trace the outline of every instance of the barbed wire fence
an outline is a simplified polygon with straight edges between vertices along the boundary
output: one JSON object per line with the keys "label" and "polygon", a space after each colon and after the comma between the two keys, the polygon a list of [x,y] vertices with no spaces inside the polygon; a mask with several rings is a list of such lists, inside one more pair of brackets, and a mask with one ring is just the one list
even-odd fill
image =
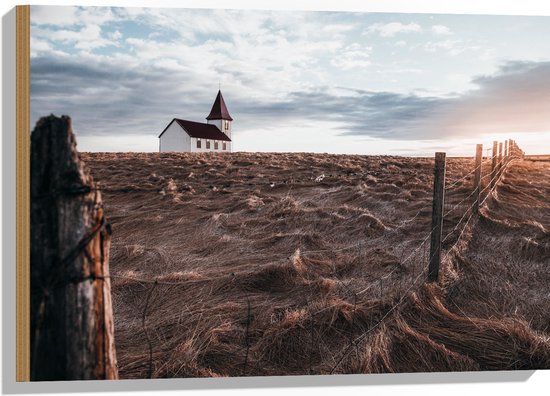
{"label": "barbed wire fence", "polygon": [[[481,144],[477,149],[477,160],[472,170],[461,176],[453,179],[446,185],[444,176],[442,180],[442,190],[444,196],[440,218],[433,220],[431,228],[408,254],[403,254],[399,259],[399,263],[391,271],[379,277],[377,282],[357,290],[339,276],[336,270],[332,271],[331,276],[342,288],[345,296],[353,307],[353,319],[359,298],[370,293],[382,299],[390,288],[395,295],[395,288],[399,291],[394,303],[376,320],[372,322],[367,330],[354,335],[352,323],[348,345],[334,357],[335,363],[329,373],[335,372],[350,353],[354,351],[358,353],[359,344],[384,323],[423,282],[430,281],[430,263],[437,257],[437,266],[446,262],[457,248],[473,218],[492,195],[506,168],[514,160],[524,155],[515,142],[511,141],[505,145],[494,145],[491,157],[483,158]],[[297,251],[304,257],[348,251],[356,251],[359,256],[370,247],[374,247],[381,239],[396,237],[404,229],[430,210],[424,206],[409,219],[402,221],[395,227],[374,238],[350,244],[340,248]],[[167,281],[130,276],[110,275],[111,278],[128,280],[151,285],[146,289],[147,297],[145,303],[142,320],[143,330],[149,345],[149,361],[148,376],[153,377],[153,351],[151,345],[149,331],[146,325],[146,314],[150,295],[158,285],[183,285],[184,281]],[[309,313],[310,351],[306,373],[314,375],[312,351],[316,346],[314,334],[319,315],[341,305],[341,300],[334,303]],[[247,296],[246,303],[246,331],[243,348],[244,352],[243,369],[241,375],[246,376],[251,372],[250,347],[249,333],[251,322],[251,313],[255,310]],[[410,282],[396,286],[390,277],[403,268],[408,268],[413,275]],[[433,238],[435,232],[442,232],[437,246],[433,246]],[[312,300],[308,298],[305,304],[309,307]],[[445,163],[443,163],[443,174],[445,174]],[[499,152],[495,147],[501,147]],[[444,256],[439,257],[442,251]]]}
{"label": "barbed wire fence", "polygon": [[[506,168],[515,159],[524,157],[524,153],[512,139],[505,143],[503,151],[503,143],[498,144],[499,150],[497,155],[497,141],[493,145],[492,158],[483,159],[483,152],[482,145],[477,145],[475,166],[473,170],[445,185],[445,153],[436,153],[435,175],[432,221],[432,228],[428,234],[417,247],[404,261],[411,259],[416,263],[417,274],[396,303],[389,308],[384,315],[367,330],[355,338],[341,353],[330,373],[334,373],[353,348],[357,348],[359,343],[378,327],[394,312],[426,277],[428,282],[438,280],[439,267],[442,262],[446,262],[457,247],[473,217],[492,195]],[[443,192],[443,198],[440,203],[443,210],[438,214],[436,209],[438,197],[436,195],[437,187],[435,183],[442,183],[439,187]],[[445,246],[445,253],[442,260],[438,257],[443,245]],[[435,276],[433,276],[433,262],[437,257]],[[437,231],[442,234],[437,238],[434,247],[434,235]],[[443,177],[438,181],[437,172],[442,172]],[[487,173],[484,178],[481,172],[484,168]],[[430,238],[431,242],[428,256],[428,242]],[[443,159],[438,167],[437,161]],[[489,161],[491,165],[488,173]]]}
{"label": "barbed wire fence", "polygon": [[[437,256],[437,266],[448,261],[451,255],[457,248],[473,218],[492,195],[506,168],[515,159],[524,155],[515,142],[507,140],[506,144],[494,144],[491,157],[487,156],[483,158],[483,149],[479,144],[476,151],[475,165],[472,170],[445,183],[445,159],[443,165],[442,191],[444,196],[439,219],[434,219],[434,202],[430,203],[432,207],[432,227],[406,255],[404,248],[398,264],[389,272],[379,277],[377,282],[357,290],[338,275],[334,268],[331,275],[344,291],[343,295],[353,307],[353,319],[359,298],[369,294],[384,298],[389,288],[394,293],[398,291],[395,304],[390,307],[364,331],[354,334],[354,327],[352,322],[348,345],[334,357],[335,363],[329,373],[335,373],[343,361],[354,351],[357,355],[360,342],[382,325],[423,282],[436,280],[430,278],[431,269],[430,265]],[[335,255],[340,252],[353,251],[361,258],[362,252],[374,247],[384,238],[397,238],[400,232],[416,222],[418,218],[429,213],[429,207],[423,206],[410,218],[402,221],[395,227],[382,233],[376,237],[350,244],[340,248],[297,251],[299,255],[306,257],[327,254]],[[321,314],[341,305],[341,300],[317,310],[309,312],[310,354],[308,361],[307,374],[314,374],[312,352],[316,346],[315,329]],[[242,376],[249,375],[251,362],[249,354],[251,346],[249,336],[251,313],[254,309],[247,297],[247,311],[245,341],[243,347],[245,349]],[[161,281],[157,279],[145,279],[114,275],[110,277],[151,284],[148,296],[157,285],[176,285],[185,283],[174,281]],[[407,268],[413,275],[411,280],[403,286],[401,276],[397,287],[392,276],[402,268]],[[439,246],[432,246],[435,232],[440,232]],[[149,368],[148,373],[152,376],[152,349],[150,348]],[[308,298],[305,304],[309,307],[312,299]]]}

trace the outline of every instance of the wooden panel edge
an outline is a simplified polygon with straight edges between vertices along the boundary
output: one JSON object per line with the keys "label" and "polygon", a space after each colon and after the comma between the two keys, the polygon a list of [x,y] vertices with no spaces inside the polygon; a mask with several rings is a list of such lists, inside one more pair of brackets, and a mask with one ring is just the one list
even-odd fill
{"label": "wooden panel edge", "polygon": [[30,380],[30,187],[30,48],[30,5],[16,6],[16,187],[16,305],[16,382],[26,382]]}

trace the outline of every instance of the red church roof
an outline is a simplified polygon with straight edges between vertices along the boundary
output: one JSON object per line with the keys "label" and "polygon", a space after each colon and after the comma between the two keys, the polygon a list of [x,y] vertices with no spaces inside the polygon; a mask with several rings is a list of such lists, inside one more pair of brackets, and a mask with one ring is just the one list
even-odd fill
{"label": "red church roof", "polygon": [[219,90],[216,98],[212,107],[210,114],[205,118],[208,120],[215,120],[222,119],[231,121],[233,120],[230,115],[226,106],[222,95],[220,90]]}
{"label": "red church roof", "polygon": [[162,135],[175,120],[186,132],[187,132],[189,136],[197,138],[217,140],[226,141],[231,141],[231,139],[225,134],[219,130],[217,126],[210,124],[201,123],[180,119],[174,118],[163,131],[159,136],[159,139]]}

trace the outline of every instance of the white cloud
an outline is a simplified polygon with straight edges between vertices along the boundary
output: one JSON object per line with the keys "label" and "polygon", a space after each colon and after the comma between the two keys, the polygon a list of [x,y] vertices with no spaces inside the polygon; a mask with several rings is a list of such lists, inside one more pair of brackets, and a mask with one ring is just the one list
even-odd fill
{"label": "white cloud", "polygon": [[329,34],[334,38],[341,38],[346,37],[344,36],[348,34],[356,27],[350,24],[329,24],[331,25],[326,25],[322,27],[323,32],[325,32]]}
{"label": "white cloud", "polygon": [[116,41],[120,40],[121,39],[123,35],[122,34],[119,30],[116,30],[108,35],[109,39]]}
{"label": "white cloud", "polygon": [[66,6],[49,6],[31,5],[31,23],[37,25],[54,25],[58,27],[64,27],[78,25],[80,26],[90,24],[94,24],[101,25],[105,23],[120,20],[126,12],[124,9],[116,8],[116,14],[110,7],[98,7],[90,6],[86,7]]}
{"label": "white cloud", "polygon": [[46,7],[42,6],[31,6],[31,21],[33,24],[44,25],[68,26],[75,24],[77,20],[76,16],[77,8],[72,6],[50,6]]}
{"label": "white cloud", "polygon": [[31,36],[30,41],[30,57],[33,58],[44,55],[50,56],[54,56],[62,58],[66,58],[70,55],[65,52],[60,50],[54,49],[51,43],[46,40],[44,40]]}
{"label": "white cloud", "polygon": [[324,32],[332,33],[336,33],[347,32],[354,29],[354,26],[350,24],[329,24],[331,25],[326,25],[322,28]]}
{"label": "white cloud", "polygon": [[46,41],[45,40],[41,40],[31,36],[30,41],[31,58],[32,57],[36,56],[41,52],[48,52],[52,50],[52,46]]}
{"label": "white cloud", "polygon": [[451,30],[447,26],[441,25],[433,25],[431,28],[431,29],[434,34],[441,35],[450,35],[452,34]]}
{"label": "white cloud", "polygon": [[[106,23],[121,20],[124,16],[116,14],[121,13],[123,14],[122,10],[117,8],[113,9],[108,7],[92,7],[86,7],[78,8],[76,15],[79,24],[89,25],[88,24],[102,25]],[[117,13],[113,12],[113,10],[117,10]]]}
{"label": "white cloud", "polygon": [[[78,18],[78,23],[60,26],[54,28],[33,20],[33,36],[49,42],[54,48],[60,45],[72,47],[88,57],[94,57],[93,50],[111,45],[117,47],[134,59],[133,64],[168,70],[185,70],[192,81],[226,81],[259,94],[268,92],[276,93],[310,84],[312,80],[321,81],[327,79],[327,71],[320,67],[320,63],[329,64],[335,52],[343,47],[348,33],[355,27],[351,24],[324,20],[307,13],[295,12],[246,11],[232,10],[179,10],[155,8],[110,8],[89,7],[76,9],[74,18]],[[153,30],[146,37],[137,38],[120,26],[115,25],[119,30],[109,33],[113,28],[106,23],[124,20],[134,21]],[[354,62],[352,58],[351,47],[346,54],[346,68],[365,65],[365,56],[362,52]],[[38,9],[51,11],[51,7],[34,7]],[[166,32],[173,38],[166,41]],[[211,37],[204,42],[204,36]]]}
{"label": "white cloud", "polygon": [[372,47],[362,46],[356,42],[345,47],[340,51],[336,52],[335,57],[331,61],[332,65],[343,70],[347,70],[355,68],[363,68],[369,66],[371,63],[369,59],[370,54],[372,51]]}
{"label": "white cloud", "polygon": [[[208,23],[198,23],[194,13],[192,18],[155,13],[148,13],[146,18],[153,18],[148,22],[157,27],[161,20],[165,24],[168,18],[174,18],[172,25],[177,25],[178,32],[183,29],[187,39],[163,41],[155,35],[149,35],[147,39],[128,37],[125,41],[131,48],[131,54],[142,63],[148,63],[167,70],[186,70],[189,80],[216,83],[220,80],[224,86],[244,89],[253,97],[280,97],[286,92],[309,86],[314,81],[322,81],[327,78],[327,71],[320,65],[329,63],[340,50],[344,60],[338,65],[344,69],[367,65],[369,48],[358,49],[352,46],[343,51],[343,33],[351,27],[345,24],[325,25],[316,18],[306,18],[300,13],[285,14],[266,12],[243,12],[231,11],[214,16],[202,15]],[[221,32],[209,34],[210,40],[199,42],[193,39],[196,34],[213,29]],[[357,54],[356,60],[351,58]]]}
{"label": "white cloud", "polygon": [[369,26],[366,31],[368,33],[378,33],[382,37],[392,37],[397,34],[402,33],[421,32],[422,30],[421,26],[415,23],[403,24],[399,22],[392,22],[386,24],[380,23],[376,23]]}
{"label": "white cloud", "polygon": [[35,40],[35,49],[31,55],[35,56],[40,52],[49,52],[53,55],[64,55],[65,53],[59,50],[58,45],[72,46],[78,50],[87,51],[112,45],[118,46],[118,40],[123,36],[118,30],[105,36],[102,33],[102,28],[106,23],[124,20],[125,9],[120,8],[96,7],[39,6],[34,4],[31,8],[31,35]]}
{"label": "white cloud", "polygon": [[479,51],[483,49],[480,45],[476,44],[469,43],[462,40],[444,40],[442,41],[430,41],[424,44],[423,49],[429,52],[436,52],[441,50],[446,51],[448,55],[452,56],[456,56],[464,52],[469,51]]}
{"label": "white cloud", "polygon": [[88,50],[105,47],[111,45],[118,45],[117,41],[108,39],[102,36],[100,25],[88,24],[77,30],[62,29],[58,30],[52,30],[45,28],[41,28],[31,27],[31,35],[40,39],[46,39],[52,42],[57,42],[57,44],[73,45],[75,49]]}

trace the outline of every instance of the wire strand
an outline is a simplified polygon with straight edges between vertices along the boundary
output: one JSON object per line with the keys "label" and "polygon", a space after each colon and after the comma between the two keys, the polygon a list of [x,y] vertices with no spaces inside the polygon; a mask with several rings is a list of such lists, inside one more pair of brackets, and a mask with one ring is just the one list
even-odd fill
{"label": "wire strand", "polygon": [[477,171],[478,168],[481,168],[482,164],[480,164],[471,171],[469,172],[464,176],[452,182],[449,185],[445,186],[446,191],[447,190],[452,188],[462,181],[466,180],[467,179],[473,174]]}
{"label": "wire strand", "polygon": [[454,211],[468,199],[472,197],[475,194],[476,190],[477,189],[473,189],[473,191],[464,198],[461,201],[456,204],[449,210],[443,215],[444,218]]}

